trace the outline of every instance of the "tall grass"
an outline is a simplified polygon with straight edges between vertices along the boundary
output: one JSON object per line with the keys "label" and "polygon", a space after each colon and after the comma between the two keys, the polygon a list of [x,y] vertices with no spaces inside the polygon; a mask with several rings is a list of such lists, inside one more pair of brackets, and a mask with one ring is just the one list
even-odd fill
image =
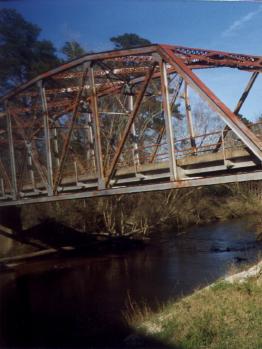
{"label": "tall grass", "polygon": [[132,318],[129,313],[128,322],[136,331],[144,336],[150,337],[171,347],[186,349],[220,349],[224,348],[237,349],[258,349],[262,348],[262,304],[261,300],[262,294],[262,280],[260,275],[260,279],[251,279],[241,284],[236,283],[232,284],[222,281],[216,283],[213,287],[197,292],[191,296],[185,298],[165,306],[159,312],[154,312],[139,310],[138,315],[135,313]]}

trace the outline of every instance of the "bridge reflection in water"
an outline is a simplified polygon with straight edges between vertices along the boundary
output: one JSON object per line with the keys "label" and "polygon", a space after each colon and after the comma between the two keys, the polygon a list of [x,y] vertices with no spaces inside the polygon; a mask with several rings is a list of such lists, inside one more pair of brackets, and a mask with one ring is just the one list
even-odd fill
{"label": "bridge reflection in water", "polygon": [[[10,92],[1,99],[3,110],[0,115],[0,206],[5,206],[128,193],[253,180],[260,180],[262,176],[261,166],[262,154],[261,131],[260,124],[248,126],[237,116],[262,68],[262,57],[165,45],[150,45],[132,49],[88,54],[41,75]],[[234,68],[248,72],[251,76],[233,112],[200,80],[195,71],[202,69],[223,67]],[[189,97],[189,89],[212,111],[203,116],[194,112]],[[182,100],[184,105],[183,118],[177,106]],[[206,122],[203,133],[195,126]]]}

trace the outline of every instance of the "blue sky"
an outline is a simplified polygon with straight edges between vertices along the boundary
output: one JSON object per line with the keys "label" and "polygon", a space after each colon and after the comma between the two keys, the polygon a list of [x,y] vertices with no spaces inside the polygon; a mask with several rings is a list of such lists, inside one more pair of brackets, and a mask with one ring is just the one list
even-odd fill
{"label": "blue sky", "polygon": [[[262,55],[262,2],[240,1],[216,1],[136,0],[15,0],[8,2],[0,1],[0,8],[4,7],[15,8],[28,20],[39,25],[42,29],[41,37],[52,40],[57,48],[61,47],[66,40],[77,40],[87,49],[98,51],[111,49],[110,37],[129,32],[134,32],[156,43],[165,43],[253,54]],[[233,109],[238,97],[247,82],[249,74],[224,70],[226,71],[201,73],[201,77],[213,88],[216,94]],[[258,80],[246,106],[242,111],[252,120],[262,112],[259,93],[262,87],[262,81]]]}

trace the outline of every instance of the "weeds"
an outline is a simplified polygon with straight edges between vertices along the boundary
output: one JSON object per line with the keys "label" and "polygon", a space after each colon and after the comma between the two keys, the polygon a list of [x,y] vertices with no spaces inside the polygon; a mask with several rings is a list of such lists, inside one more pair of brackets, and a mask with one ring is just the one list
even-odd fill
{"label": "weeds", "polygon": [[[36,224],[45,219],[52,218],[75,229],[84,231],[88,233],[105,233],[109,235],[147,235],[155,229],[159,230],[163,229],[182,230],[191,225],[203,224],[217,220],[224,220],[249,214],[259,214],[262,210],[262,204],[253,183],[253,188],[242,183],[199,188],[192,188],[157,192],[132,194],[113,197],[101,198],[93,198],[89,200],[51,203],[31,206],[24,206],[21,213],[24,228],[28,228]],[[262,226],[262,222],[260,218],[257,222],[256,228],[258,232],[258,236],[261,236]]]}
{"label": "weeds", "polygon": [[148,309],[145,314],[140,308],[138,317],[129,318],[129,321],[138,332],[149,335],[165,344],[184,349],[196,349],[200,348],[217,349],[225,348],[236,349],[245,349],[243,348],[260,349],[262,346],[262,339],[261,335],[262,323],[262,304],[261,300],[262,292],[262,286],[257,279],[250,279],[241,284],[237,283],[232,284],[221,280],[208,289],[205,289],[185,298],[163,307],[161,311],[154,313]]}

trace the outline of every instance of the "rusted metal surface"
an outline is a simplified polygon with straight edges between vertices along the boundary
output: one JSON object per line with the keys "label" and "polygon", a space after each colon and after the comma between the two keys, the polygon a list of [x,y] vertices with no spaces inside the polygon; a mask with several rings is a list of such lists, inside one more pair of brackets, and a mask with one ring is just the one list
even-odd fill
{"label": "rusted metal surface", "polygon": [[54,192],[57,192],[57,189],[61,181],[62,174],[65,162],[66,157],[68,152],[69,145],[72,133],[76,118],[77,118],[78,112],[79,103],[81,98],[83,89],[87,75],[87,69],[83,72],[81,82],[81,88],[79,91],[75,101],[73,113],[67,136],[64,142],[60,160],[60,165],[56,174],[56,177],[54,183]]}
{"label": "rusted metal surface", "polygon": [[100,189],[104,189],[105,185],[105,178],[103,162],[101,144],[101,140],[100,123],[98,110],[97,99],[94,71],[92,66],[90,64],[89,68],[90,72],[91,97],[91,106],[93,118],[94,137],[95,139],[95,156],[96,166],[98,177],[98,188]]}
{"label": "rusted metal surface", "polygon": [[258,158],[262,161],[261,145],[259,140],[238,117],[206,86],[193,72],[193,71],[186,66],[180,58],[176,56],[171,48],[165,45],[161,45],[159,50],[167,61],[176,68],[178,72],[184,79],[199,95],[203,97],[214,111],[218,112],[226,123]]}
{"label": "rusted metal surface", "polygon": [[144,95],[152,77],[155,67],[155,63],[149,72],[148,72],[145,80],[138,95],[133,111],[131,113],[128,121],[119,144],[116,151],[115,155],[112,161],[112,164],[107,175],[106,184],[107,188],[113,175],[119,158],[125,144],[127,138],[129,134],[134,121],[136,117],[142,102]]}
{"label": "rusted metal surface", "polygon": [[168,149],[169,160],[170,168],[170,180],[173,181],[178,180],[178,176],[176,163],[176,159],[174,143],[174,138],[172,122],[170,104],[169,93],[167,73],[166,64],[160,56],[159,61],[159,63],[161,75],[161,83],[162,99],[164,114],[166,134]]}
{"label": "rusted metal surface", "polygon": [[196,148],[195,135],[192,118],[191,107],[189,99],[188,88],[188,86],[186,82],[185,83],[185,88],[184,93],[185,105],[187,121],[188,131],[189,131],[191,147],[193,148],[194,153],[196,153]]}
{"label": "rusted metal surface", "polygon": [[[46,160],[47,176],[48,188],[47,188],[49,196],[53,195],[53,173],[51,153],[50,135],[49,120],[48,110],[45,92],[45,88],[43,85],[42,81],[39,81],[38,86],[41,99],[42,109],[44,122],[43,123],[44,128],[45,146]],[[31,179],[33,176],[32,169],[30,170],[31,174]],[[30,157],[30,166],[31,164],[31,155]]]}
{"label": "rusted metal surface", "polygon": [[[165,131],[165,126],[162,126],[159,133],[157,137],[156,143],[154,147],[153,153],[151,157],[150,162],[153,163],[155,159],[160,145],[162,141],[163,136]],[[180,76],[174,89],[174,93],[171,104],[171,108],[174,108],[180,91],[183,81],[183,80]]]}
{"label": "rusted metal surface", "polygon": [[[254,72],[251,76],[246,87],[237,104],[235,109],[234,110],[234,114],[237,115],[238,115],[245,101],[248,96],[250,91],[252,88],[255,81],[259,74],[258,72]],[[220,137],[218,141],[218,143],[214,151],[215,152],[219,150],[222,141],[222,137]],[[230,129],[229,126],[226,126],[223,131],[223,137],[225,137],[227,133]]]}
{"label": "rusted metal surface", "polygon": [[[32,202],[41,202],[124,193],[211,184],[234,180],[251,180],[260,176],[260,166],[262,158],[262,127],[259,123],[250,129],[237,116],[262,68],[262,58],[257,56],[167,45],[152,45],[130,49],[88,54],[41,75],[9,92],[0,99],[4,110],[0,114],[0,205],[11,205]],[[253,73],[233,113],[197,76],[193,70],[228,67]],[[226,123],[226,128],[215,129],[209,128],[203,132],[198,129],[196,115],[188,94],[188,88],[196,93],[217,113],[217,117]],[[175,115],[181,87],[184,82],[185,115],[181,120]]]}
{"label": "rusted metal surface", "polygon": [[155,184],[139,185],[135,185],[131,187],[119,188],[114,188],[105,190],[93,191],[87,191],[79,193],[67,194],[62,194],[56,197],[56,196],[51,197],[29,198],[25,200],[16,200],[12,202],[2,202],[1,206],[19,205],[50,202],[69,200],[98,197],[117,195],[128,194],[142,192],[148,192],[165,190],[186,188],[191,187],[207,186],[219,184],[235,183],[239,182],[254,181],[262,180],[262,171],[247,174],[243,173],[238,174],[234,175],[230,175],[215,177],[202,178],[187,180],[178,181]]}

